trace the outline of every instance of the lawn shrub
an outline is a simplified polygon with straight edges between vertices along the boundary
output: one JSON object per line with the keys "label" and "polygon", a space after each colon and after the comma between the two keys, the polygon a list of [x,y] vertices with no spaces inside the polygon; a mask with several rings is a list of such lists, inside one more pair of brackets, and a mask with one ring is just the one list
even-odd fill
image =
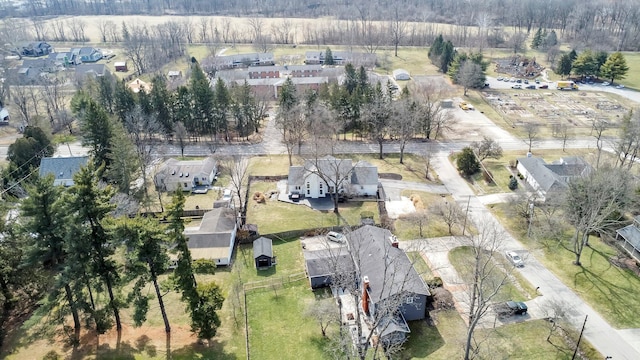
{"label": "lawn shrub", "polygon": [[253,196],[253,200],[254,200],[258,203],[266,203],[266,199],[265,195],[261,192],[255,192]]}
{"label": "lawn shrub", "polygon": [[512,190],[516,190],[518,186],[518,183],[516,179],[513,175],[510,175],[510,180],[508,186],[509,189]]}
{"label": "lawn shrub", "polygon": [[416,210],[425,209],[424,204],[420,196],[421,195],[413,194],[409,197],[412,202]]}
{"label": "lawn shrub", "polygon": [[194,272],[198,274],[215,274],[216,265],[214,261],[210,259],[198,259],[194,260],[192,265],[193,269]]}

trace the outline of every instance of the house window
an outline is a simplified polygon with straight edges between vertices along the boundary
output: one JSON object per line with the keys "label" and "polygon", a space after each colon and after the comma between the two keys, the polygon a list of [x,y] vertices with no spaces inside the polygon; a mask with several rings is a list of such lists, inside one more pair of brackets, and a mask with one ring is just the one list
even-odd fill
{"label": "house window", "polygon": [[323,189],[323,183],[320,183],[319,186],[320,189]]}
{"label": "house window", "polygon": [[188,185],[185,181],[185,183],[183,183],[183,185],[186,189]]}
{"label": "house window", "polygon": [[319,191],[320,196],[321,195],[323,195],[323,191],[321,188]]}
{"label": "house window", "polygon": [[310,183],[306,183],[306,188],[309,189],[310,189]]}
{"label": "house window", "polygon": [[310,195],[310,191],[311,190],[307,189],[307,195]]}
{"label": "house window", "polygon": [[413,304],[414,300],[414,297],[412,296],[408,296],[406,299],[406,303],[409,304]]}

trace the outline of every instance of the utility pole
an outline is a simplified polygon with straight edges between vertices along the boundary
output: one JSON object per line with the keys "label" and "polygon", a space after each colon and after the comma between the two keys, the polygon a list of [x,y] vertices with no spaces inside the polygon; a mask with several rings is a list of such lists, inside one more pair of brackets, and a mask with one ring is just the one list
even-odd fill
{"label": "utility pole", "polygon": [[465,234],[467,218],[468,218],[469,207],[471,195],[469,195],[466,209],[464,221],[463,228],[462,236],[466,235]]}
{"label": "utility pole", "polygon": [[529,215],[528,224],[527,237],[530,238],[531,225],[533,220],[534,213],[535,199],[534,200],[533,198],[529,204]]}
{"label": "utility pole", "polygon": [[572,360],[574,360],[577,354],[581,340],[583,333],[584,332],[588,316],[589,315],[585,315],[585,319],[579,336],[574,353],[573,352]]}

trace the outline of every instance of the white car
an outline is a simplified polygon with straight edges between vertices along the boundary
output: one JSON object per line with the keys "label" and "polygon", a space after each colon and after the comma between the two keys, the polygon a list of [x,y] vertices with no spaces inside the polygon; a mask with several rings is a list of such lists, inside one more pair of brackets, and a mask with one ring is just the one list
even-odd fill
{"label": "white car", "polygon": [[625,86],[621,84],[616,86],[617,89],[621,89],[625,88]]}
{"label": "white car", "polygon": [[512,251],[506,251],[505,254],[508,260],[516,267],[522,267],[524,266],[524,262],[522,258],[516,253]]}
{"label": "white car", "polygon": [[222,200],[230,200],[232,195],[231,190],[229,189],[225,189],[223,193]]}
{"label": "white car", "polygon": [[330,242],[331,241],[342,244],[343,243],[346,241],[344,235],[340,233],[332,231],[331,231],[327,233],[327,238]]}
{"label": "white car", "polygon": [[600,85],[604,86],[608,86],[611,84],[608,82],[604,82]]}

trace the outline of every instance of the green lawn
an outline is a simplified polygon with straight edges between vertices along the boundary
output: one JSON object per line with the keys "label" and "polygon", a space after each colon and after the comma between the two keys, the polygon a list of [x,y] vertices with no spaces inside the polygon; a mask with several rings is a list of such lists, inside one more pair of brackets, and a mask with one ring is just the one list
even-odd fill
{"label": "green lawn", "polygon": [[[441,219],[435,215],[431,214],[428,218],[427,224],[423,228],[422,237],[420,234],[418,225],[412,223],[401,216],[401,217],[394,222],[395,230],[394,234],[401,240],[410,240],[420,238],[428,238],[450,236],[447,225]],[[444,196],[437,194],[411,190],[403,190],[401,194],[403,196],[409,198],[413,195],[418,195],[428,212],[429,207],[441,201],[453,201],[450,195]],[[462,234],[462,226],[455,225],[453,229],[454,234]]]}
{"label": "green lawn", "polygon": [[[499,204],[492,208],[493,212],[516,238],[520,239],[530,250],[536,253],[536,257],[550,270],[594,308],[613,326],[617,328],[635,328],[640,327],[640,320],[635,314],[640,313],[640,299],[637,295],[637,290],[640,286],[640,278],[628,270],[621,269],[612,265],[609,259],[617,254],[617,250],[602,242],[599,238],[591,237],[590,242],[591,246],[584,248],[581,259],[582,266],[571,265],[576,256],[564,248],[561,242],[547,239],[538,241],[526,237],[526,230],[523,219],[519,219],[509,215],[506,204]],[[569,246],[568,239],[563,242]]]}
{"label": "green lawn", "polygon": [[[247,210],[247,222],[258,225],[260,233],[265,234],[277,233],[286,231],[345,225],[343,221],[332,211],[318,211],[301,204],[294,204],[273,200],[269,200],[261,204],[251,199],[250,198]],[[376,223],[379,222],[377,203],[373,201],[369,202],[348,202],[339,204],[340,217],[344,218],[349,225],[355,225],[360,224],[360,216],[362,212],[368,211],[374,213]],[[251,189],[251,194],[258,192],[265,192],[276,188],[276,182],[253,182]]]}
{"label": "green lawn", "polygon": [[472,178],[475,185],[474,189],[481,195],[484,194],[511,192],[508,187],[511,173],[507,167],[508,163],[501,159],[485,159],[483,162],[484,167],[489,171],[492,177],[495,182],[487,183],[484,178],[482,171],[476,174]]}
{"label": "green lawn", "polygon": [[[467,283],[471,283],[473,278],[473,248],[465,246],[456,248],[449,252],[449,259],[462,279]],[[516,284],[512,281],[506,280],[506,281],[499,291],[497,296],[492,300],[495,302],[510,300],[521,301],[525,301],[529,299],[529,294],[524,294],[519,289],[520,284]],[[493,273],[496,279],[501,279],[505,273],[500,270],[500,266],[497,266]],[[501,254],[495,252],[493,261],[496,265],[503,264]],[[508,266],[503,267],[508,271],[510,271],[510,267]],[[489,289],[489,291],[493,291],[493,289]]]}
{"label": "green lawn", "polygon": [[412,263],[415,269],[422,278],[423,280],[428,281],[434,278],[433,274],[431,270],[419,252],[407,252],[407,255]]}

